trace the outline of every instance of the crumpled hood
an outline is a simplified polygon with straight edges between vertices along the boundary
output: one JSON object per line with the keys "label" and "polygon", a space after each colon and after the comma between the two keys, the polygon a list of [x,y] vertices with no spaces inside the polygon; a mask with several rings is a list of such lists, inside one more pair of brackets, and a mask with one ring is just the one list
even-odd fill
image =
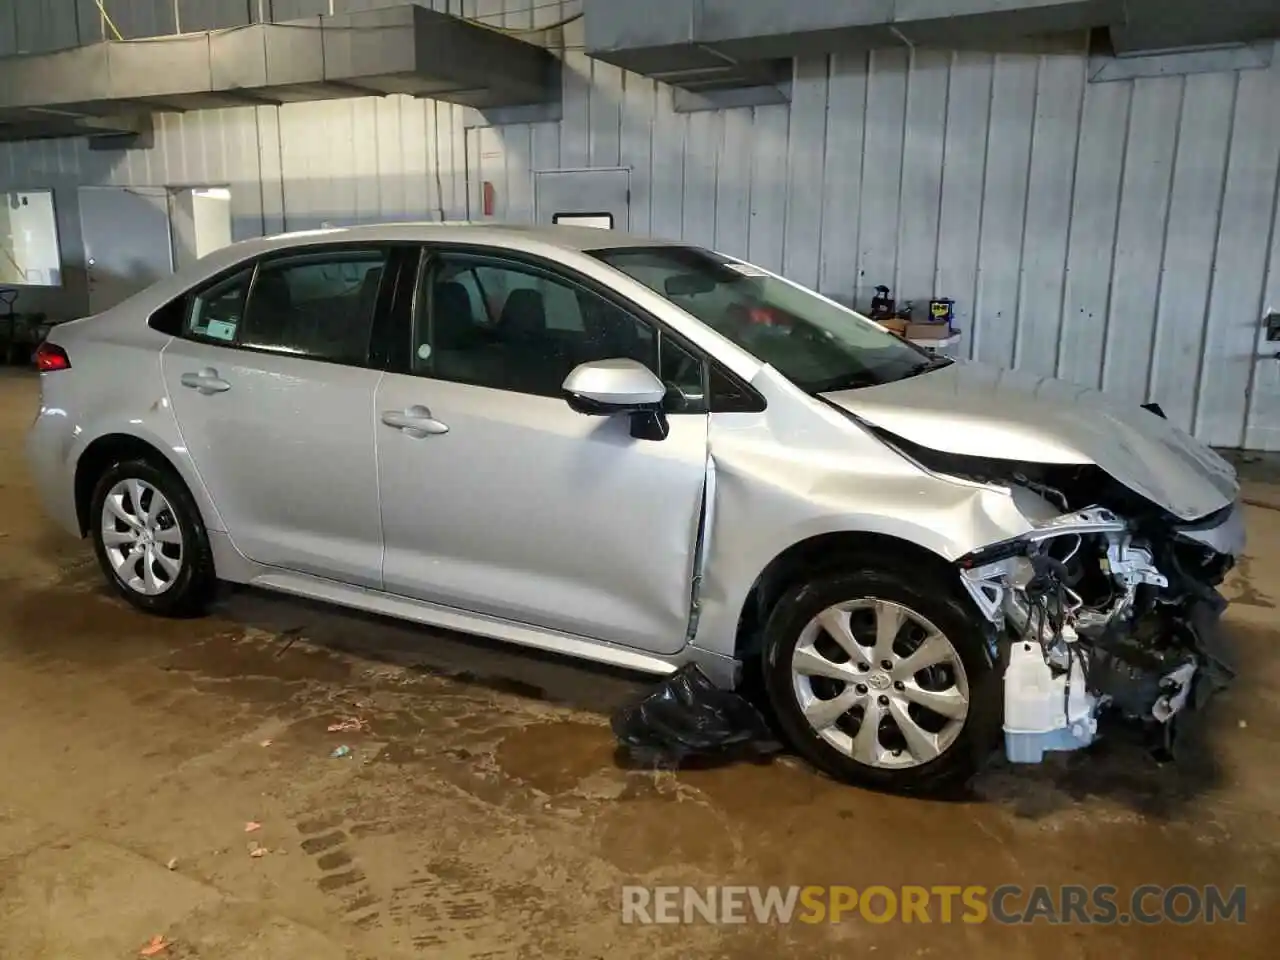
{"label": "crumpled hood", "polygon": [[1165,420],[1139,406],[1114,401],[1094,389],[974,362],[957,362],[937,370],[882,386],[829,393],[824,397],[875,426],[921,446],[952,453],[1026,462],[1097,465],[1120,483],[1184,520],[1199,519],[1230,504],[1239,492],[1233,468],[1217,454]]}

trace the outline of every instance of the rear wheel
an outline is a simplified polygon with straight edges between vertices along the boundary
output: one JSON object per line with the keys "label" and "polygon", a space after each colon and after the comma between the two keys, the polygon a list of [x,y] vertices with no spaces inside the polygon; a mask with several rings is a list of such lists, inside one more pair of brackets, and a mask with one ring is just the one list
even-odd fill
{"label": "rear wheel", "polygon": [[779,602],[767,623],[763,670],[766,690],[782,730],[801,754],[836,779],[904,793],[931,793],[949,789],[968,779],[993,750],[999,730],[1000,688],[979,617],[954,586],[931,572],[879,567],[822,575],[791,590]]}
{"label": "rear wheel", "polygon": [[91,532],[100,567],[118,593],[135,606],[152,613],[169,616],[193,616],[203,612],[216,582],[208,537],[192,497],[181,479],[169,469],[161,469],[143,459],[114,463],[97,481],[91,503]]}

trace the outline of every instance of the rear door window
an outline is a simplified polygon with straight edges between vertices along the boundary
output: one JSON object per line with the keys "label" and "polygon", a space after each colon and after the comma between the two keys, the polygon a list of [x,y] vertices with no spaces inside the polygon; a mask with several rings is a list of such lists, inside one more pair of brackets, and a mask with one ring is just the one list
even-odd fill
{"label": "rear door window", "polygon": [[253,275],[253,269],[249,268],[224,279],[196,295],[193,299],[186,332],[193,337],[231,344],[236,341],[244,316],[246,302]]}
{"label": "rear door window", "polygon": [[355,251],[326,251],[276,258],[260,263],[250,291],[240,341],[244,347],[298,355],[343,364],[363,364],[367,361],[373,320],[387,260],[386,250],[363,250]]}

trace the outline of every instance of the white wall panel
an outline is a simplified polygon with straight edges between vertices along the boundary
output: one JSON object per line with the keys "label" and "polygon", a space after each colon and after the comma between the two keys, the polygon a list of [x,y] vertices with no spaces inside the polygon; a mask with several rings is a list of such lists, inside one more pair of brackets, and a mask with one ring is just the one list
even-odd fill
{"label": "white wall panel", "polygon": [[[684,160],[689,116],[674,113],[670,88],[660,85],[656,91],[654,116],[652,130],[650,200],[651,233],[665,237],[681,237],[684,229],[683,207],[684,203]],[[562,167],[569,168],[576,166],[575,157],[564,156],[562,139]]]}
{"label": "white wall panel", "polygon": [[1053,57],[1043,59],[1039,70],[1024,229],[1014,355],[1015,366],[1046,376],[1054,376],[1058,360],[1067,259],[1083,95],[1086,84],[1083,58]]}
{"label": "white wall panel", "polygon": [[[631,170],[630,184],[631,194],[630,229],[642,235],[650,233],[652,228],[653,130],[658,89],[654,81],[631,73],[623,76],[623,107],[621,119],[620,163]],[[535,139],[535,169],[555,169],[560,166],[558,152],[553,156],[550,149],[554,142],[548,138],[546,152],[539,147],[540,141]],[[554,129],[554,125],[544,124],[535,133],[536,139],[543,128]]]}
{"label": "white wall panel", "polygon": [[[1197,435],[1214,444],[1231,447],[1243,443],[1244,422],[1255,365],[1280,366],[1275,360],[1257,360],[1265,345],[1260,343],[1258,319],[1266,310],[1264,284],[1267,278],[1268,248],[1276,219],[1277,172],[1280,168],[1280,85],[1274,72],[1251,71],[1240,75],[1212,282],[1195,428]],[[1276,423],[1274,407],[1267,418]],[[1261,442],[1256,434],[1250,442]]]}
{"label": "white wall panel", "polygon": [[[990,55],[958,51],[952,57],[944,147],[944,161],[937,258],[936,294],[956,300],[957,325],[964,331],[959,353],[965,356],[973,354],[975,310],[978,292],[978,259],[983,218],[983,195],[989,151],[988,135],[994,78],[994,60]],[[860,291],[859,304],[866,304],[871,292],[865,283]]]}
{"label": "white wall panel", "polygon": [[1168,212],[1171,178],[1182,110],[1183,77],[1135,80],[1126,149],[1115,254],[1112,272],[1113,292],[1109,311],[1103,369],[1103,387],[1115,395],[1138,404],[1146,399],[1154,338],[1156,309],[1159,298],[1162,260],[1169,227]]}
{"label": "white wall panel", "polygon": [[715,246],[715,208],[717,200],[717,173],[723,134],[723,113],[707,111],[694,114],[686,118],[687,137],[682,176],[683,185],[682,236],[699,245]]}
{"label": "white wall panel", "polygon": [[[731,256],[746,258],[749,254],[751,155],[753,112],[748,107],[725,111],[723,119],[723,136],[717,170],[714,248]],[[633,176],[633,198],[635,191],[635,181]]]}
{"label": "white wall panel", "polygon": [[[909,53],[904,50],[882,50],[871,53],[866,106],[866,133],[864,141],[861,200],[858,214],[861,222],[859,236],[859,266],[866,283],[871,286],[882,284],[895,288],[899,248],[898,231],[902,178],[903,144],[909,70]],[[904,299],[920,295],[914,291],[899,290]]]}
{"label": "white wall panel", "polygon": [[[894,283],[904,291],[920,291],[914,295],[924,302],[936,293],[938,234],[940,218],[950,65],[950,54],[945,51],[920,50],[913,52],[907,92],[906,117],[903,140],[902,169],[897,235],[900,250]],[[918,316],[924,318],[928,303],[920,302]]]}
{"label": "white wall panel", "polygon": [[1212,268],[1216,256],[1229,141],[1231,137],[1237,76],[1230,74],[1209,74],[1187,77],[1175,159],[1150,374],[1147,394],[1161,397],[1160,403],[1170,419],[1182,429],[1191,429],[1203,353]]}
{"label": "white wall panel", "polygon": [[[787,151],[790,110],[781,104],[754,108],[755,126],[753,141],[750,192],[750,217],[748,241],[749,259],[768,269],[781,270],[783,265],[787,181]],[[653,232],[659,233],[656,221]]]}
{"label": "white wall panel", "polygon": [[576,169],[588,166],[590,159],[590,107],[591,97],[590,76],[593,62],[579,51],[568,51],[565,56],[563,71],[563,116],[561,124],[561,164],[564,169]]}
{"label": "white wall panel", "polygon": [[823,183],[825,152],[816,146],[825,142],[827,123],[828,85],[827,60],[812,60],[798,63],[794,76],[786,161],[787,179],[786,212],[782,270],[791,278],[810,287],[817,287],[819,278],[821,233],[824,210],[822,192],[818,187]]}
{"label": "white wall panel", "polygon": [[619,68],[602,62],[591,61],[591,90],[589,100],[588,162],[590,166],[606,168],[618,166],[620,161],[620,144],[624,95],[623,74]]}
{"label": "white wall panel", "polygon": [[999,54],[994,65],[981,229],[979,241],[978,286],[971,335],[973,357],[1006,367],[1012,364],[1018,317],[1021,261],[1026,222],[1026,204],[1040,58],[1030,56]]}
{"label": "white wall panel", "polygon": [[[953,296],[964,335],[961,353],[1105,388],[1133,402],[1157,399],[1177,422],[1216,444],[1280,445],[1280,363],[1258,333],[1262,312],[1280,308],[1280,240],[1276,228],[1277,176],[1280,169],[1280,65],[1268,70],[1089,84],[1084,53],[890,50],[798,62],[790,104],[677,115],[669,88],[583,56],[581,21],[544,35],[566,45],[562,121],[465,130],[462,107],[398,97],[161,116],[149,148],[98,153],[79,141],[0,145],[0,189],[54,187],[66,263],[64,289],[24,293],[26,306],[68,316],[84,309],[83,265],[74,188],[80,185],[232,185],[235,237],[336,223],[399,219],[480,217],[481,183],[492,182],[500,218],[529,222],[534,216],[532,185],[535,170],[622,165],[631,171],[633,231],[714,245],[864,307],[877,283],[889,283],[900,301]],[[0,0],[0,55],[101,38],[101,21],[91,0]],[[434,7],[515,31],[555,23],[579,10],[577,0],[431,0]],[[172,0],[110,0],[108,7],[129,35],[172,29]],[[240,0],[182,1],[182,25],[241,21],[255,11]],[[278,0],[266,7],[280,16],[314,11],[314,0]]]}
{"label": "white wall panel", "polygon": [[823,215],[820,254],[819,289],[847,303],[858,299],[859,277],[859,210],[862,186],[867,87],[867,58],[863,56],[831,57],[828,90],[827,129],[823,169]]}
{"label": "white wall panel", "polygon": [[1070,215],[1066,273],[1056,376],[1097,388],[1101,383],[1107,324],[1113,290],[1112,280],[1120,196],[1132,96],[1132,84],[1111,83],[1086,85],[1075,169],[1074,193]]}
{"label": "white wall panel", "polygon": [[[1247,395],[1248,401],[1244,439],[1245,447],[1280,451],[1280,357],[1280,344],[1263,342],[1262,336],[1255,334],[1252,369]],[[1280,190],[1276,190],[1272,200],[1269,236],[1269,257],[1263,281],[1260,313],[1280,312]],[[1270,123],[1273,133],[1280,125],[1280,71],[1273,67],[1270,73],[1269,104],[1252,103],[1251,119],[1263,124]]]}

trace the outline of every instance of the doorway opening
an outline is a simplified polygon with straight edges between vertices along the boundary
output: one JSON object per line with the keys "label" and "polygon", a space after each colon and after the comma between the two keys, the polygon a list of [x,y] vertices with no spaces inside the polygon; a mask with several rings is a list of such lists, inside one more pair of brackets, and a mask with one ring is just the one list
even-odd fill
{"label": "doorway opening", "polygon": [[90,314],[96,314],[108,309],[163,278],[232,243],[231,190],[224,186],[178,187],[81,187],[78,192],[82,239],[84,244]]}
{"label": "doorway opening", "polygon": [[231,244],[232,238],[231,189],[225,186],[203,186],[171,189],[169,203],[175,267],[179,269]]}

